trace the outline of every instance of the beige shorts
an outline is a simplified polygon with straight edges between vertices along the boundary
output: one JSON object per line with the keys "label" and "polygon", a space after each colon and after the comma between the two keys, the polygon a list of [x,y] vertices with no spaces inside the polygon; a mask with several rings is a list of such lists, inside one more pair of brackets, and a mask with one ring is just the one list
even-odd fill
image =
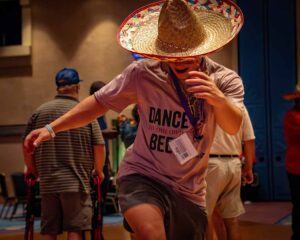
{"label": "beige shorts", "polygon": [[207,183],[207,196],[206,194],[208,216],[211,216],[213,210],[217,208],[222,218],[233,218],[238,216],[245,212],[240,196],[241,180],[241,162],[239,158],[235,157],[231,158],[210,158],[208,164],[208,170],[206,179]]}
{"label": "beige shorts", "polygon": [[42,214],[41,219],[41,234],[53,234],[55,235],[60,234],[64,231],[76,231],[89,230],[91,229],[92,207],[91,199],[89,194],[79,193],[74,193],[72,192],[68,193],[42,194],[41,209]]}

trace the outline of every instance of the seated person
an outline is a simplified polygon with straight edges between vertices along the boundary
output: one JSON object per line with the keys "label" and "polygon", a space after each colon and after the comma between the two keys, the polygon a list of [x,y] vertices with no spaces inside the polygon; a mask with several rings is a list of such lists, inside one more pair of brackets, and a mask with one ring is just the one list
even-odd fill
{"label": "seated person", "polygon": [[118,119],[119,125],[119,130],[122,141],[124,142],[125,148],[128,148],[134,142],[137,132],[139,121],[139,117],[138,112],[137,105],[135,105],[131,112],[133,117],[133,119],[129,119],[123,114],[119,115]]}

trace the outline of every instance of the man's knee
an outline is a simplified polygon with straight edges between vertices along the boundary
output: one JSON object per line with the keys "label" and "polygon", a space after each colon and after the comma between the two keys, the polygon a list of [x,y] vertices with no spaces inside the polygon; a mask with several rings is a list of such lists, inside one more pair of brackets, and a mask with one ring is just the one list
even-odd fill
{"label": "man's knee", "polygon": [[165,232],[164,228],[157,224],[153,223],[142,223],[133,230],[138,238],[138,239],[149,240],[161,240],[165,239]]}
{"label": "man's knee", "polygon": [[232,217],[234,218],[225,218],[223,219],[225,224],[231,225],[232,224],[238,224],[239,222],[238,218],[236,217]]}
{"label": "man's knee", "polygon": [[[130,208],[124,212],[125,221],[123,222],[125,223],[127,222],[130,227],[125,229],[133,231],[136,235],[137,239],[148,240],[156,239],[160,240],[161,239],[165,239],[165,233],[164,222],[162,212],[158,206],[150,204],[140,204],[131,208]],[[126,227],[126,224],[123,225]]]}

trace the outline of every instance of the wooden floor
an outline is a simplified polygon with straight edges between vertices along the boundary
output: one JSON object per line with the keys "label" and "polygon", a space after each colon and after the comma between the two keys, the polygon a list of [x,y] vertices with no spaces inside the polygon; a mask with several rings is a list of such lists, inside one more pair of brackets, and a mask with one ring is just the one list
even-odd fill
{"label": "wooden floor", "polygon": [[[247,222],[243,221],[241,224],[242,240],[290,240],[290,227],[286,226],[266,224],[261,223]],[[113,225],[105,227],[104,232],[104,236],[105,240],[130,240],[129,234],[125,231],[121,225]],[[18,235],[12,235],[0,236],[0,240],[22,240],[24,239],[22,234]],[[66,235],[63,235],[58,238],[60,240],[67,240]],[[35,240],[39,240],[41,239],[38,233],[36,233],[34,239]],[[86,240],[89,240],[88,236]]]}
{"label": "wooden floor", "polygon": [[[246,214],[242,215],[240,219],[241,223],[241,228],[242,240],[290,240],[291,230],[289,226],[280,225],[276,224],[280,219],[290,213],[291,207],[291,203],[277,202],[268,202],[266,203],[257,203],[246,205]],[[105,240],[130,240],[129,234],[124,230],[122,225],[118,224],[113,224],[109,225],[105,225],[104,230],[104,234]],[[24,238],[22,233],[16,235],[0,235],[0,240],[23,240]],[[39,240],[41,239],[38,233],[36,233],[34,239],[35,240]],[[63,235],[58,238],[60,240],[65,240],[67,235]],[[188,240],[187,238],[182,240]],[[89,237],[86,238],[89,240]]]}
{"label": "wooden floor", "polygon": [[[130,240],[130,238],[129,233],[124,230],[122,225],[114,224],[116,225],[113,225],[105,226],[103,232],[105,240]],[[0,235],[0,240],[23,240],[24,238],[24,236],[21,232],[20,234],[14,235]],[[60,236],[59,235],[58,240],[66,240],[67,238],[66,234],[64,234]],[[34,240],[40,240],[41,238],[39,233],[35,233],[34,238]],[[90,240],[90,238],[87,233],[86,240]]]}
{"label": "wooden floor", "polygon": [[276,225],[272,224],[268,224],[253,222],[249,222],[241,221],[241,226],[242,240],[290,240],[291,232],[290,226]]}
{"label": "wooden floor", "polygon": [[[105,240],[130,240],[130,236],[128,232],[124,229],[122,224],[106,224],[108,225],[104,225],[103,233]],[[24,231],[20,230],[16,230],[13,234],[12,231],[6,231],[9,233],[6,233],[2,231],[0,234],[0,240],[24,240]],[[59,236],[58,235],[58,240],[66,240],[67,238],[67,234],[65,233]],[[39,232],[35,232],[34,235],[34,240],[41,240],[41,236],[40,236]],[[89,233],[86,233],[86,240],[90,240],[90,236]]]}
{"label": "wooden floor", "polygon": [[246,221],[262,223],[269,224],[274,224],[278,223],[278,221],[290,214],[292,209],[292,204],[289,202],[254,202],[256,203],[244,204],[244,205],[246,212],[246,213],[240,216],[240,220],[242,221]]}

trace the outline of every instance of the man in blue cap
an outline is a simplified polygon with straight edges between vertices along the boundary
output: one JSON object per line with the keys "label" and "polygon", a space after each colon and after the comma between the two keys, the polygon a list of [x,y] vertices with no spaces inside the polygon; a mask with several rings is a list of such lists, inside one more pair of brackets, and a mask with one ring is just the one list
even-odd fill
{"label": "man in blue cap", "polygon": [[78,72],[75,69],[71,68],[63,68],[63,69],[59,71],[56,75],[56,79],[55,77],[57,87],[60,88],[68,86],[72,86],[73,85],[78,84],[83,80],[80,80]]}
{"label": "man in blue cap", "polygon": [[[39,146],[32,155],[24,151],[24,158],[28,174],[33,174],[40,178],[40,191],[42,198],[41,204],[42,208],[41,231],[42,239],[47,240],[53,240],[64,231],[68,231],[68,239],[77,240],[82,238],[81,232],[85,230],[91,229],[91,222],[92,212],[90,194],[89,178],[93,169],[103,179],[103,168],[105,153],[105,147],[101,131],[97,122],[93,121],[85,126],[62,133],[58,134],[55,139]],[[25,134],[26,135],[31,131],[41,127],[59,117],[75,106],[79,101],[80,79],[77,70],[70,68],[64,68],[58,72],[55,79],[57,88],[57,95],[54,99],[43,104],[35,111],[29,120]]]}

